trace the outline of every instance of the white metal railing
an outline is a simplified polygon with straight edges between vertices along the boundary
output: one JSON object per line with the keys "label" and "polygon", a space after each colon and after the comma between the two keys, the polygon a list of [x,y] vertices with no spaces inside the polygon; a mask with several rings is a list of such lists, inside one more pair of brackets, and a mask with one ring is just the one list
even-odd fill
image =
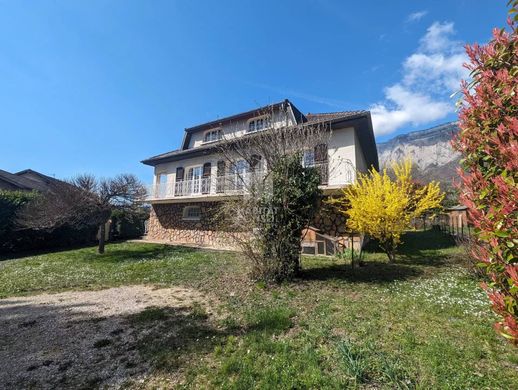
{"label": "white metal railing", "polygon": [[212,176],[178,181],[174,182],[158,183],[148,187],[148,199],[164,199],[180,197],[188,197],[214,194],[238,194],[242,193],[256,180],[263,177],[264,173],[260,171],[245,172],[220,176]]}
{"label": "white metal railing", "polygon": [[314,163],[309,165],[309,167],[313,167],[316,169],[320,176],[320,184],[323,185],[327,185],[329,180],[329,167],[327,162],[323,163]]}
{"label": "white metal railing", "polygon": [[[148,186],[148,199],[152,200],[211,195],[232,195],[244,193],[255,180],[259,180],[264,176],[265,172],[261,171],[247,171],[236,174],[229,174],[222,176],[217,176],[203,177],[173,182],[160,183]],[[329,171],[328,163],[318,163],[312,164],[319,172],[322,186],[328,185],[330,177],[337,174]],[[345,167],[345,171],[340,173],[342,177],[343,184],[350,184],[354,182],[356,178],[356,174],[353,164]],[[340,171],[344,168],[341,167]]]}

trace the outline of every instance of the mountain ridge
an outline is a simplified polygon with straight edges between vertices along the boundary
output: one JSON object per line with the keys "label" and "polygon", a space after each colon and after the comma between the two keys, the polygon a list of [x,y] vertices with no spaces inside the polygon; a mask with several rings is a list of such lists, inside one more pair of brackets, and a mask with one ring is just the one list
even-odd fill
{"label": "mountain ridge", "polygon": [[377,144],[379,160],[381,168],[388,167],[392,161],[401,161],[402,159],[410,157],[415,168],[414,172],[414,176],[418,181],[428,182],[432,180],[436,180],[447,186],[451,185],[454,179],[458,177],[456,169],[459,165],[460,158],[460,154],[452,149],[450,140],[459,130],[457,121],[445,123],[431,128],[416,131],[396,136],[388,141],[382,142]]}

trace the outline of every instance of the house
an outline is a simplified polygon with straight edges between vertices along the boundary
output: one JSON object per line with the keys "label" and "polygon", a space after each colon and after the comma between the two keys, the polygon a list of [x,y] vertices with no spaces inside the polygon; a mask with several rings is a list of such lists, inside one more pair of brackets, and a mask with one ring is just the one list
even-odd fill
{"label": "house", "polygon": [[10,173],[0,169],[0,190],[38,191],[43,192],[50,189],[53,184],[64,183],[54,178],[29,169],[28,169],[15,173]]}
{"label": "house", "polygon": [[[247,137],[268,127],[275,129],[285,125],[325,123],[331,132],[326,145],[304,152],[304,164],[318,167],[321,177],[321,188],[325,196],[332,195],[355,180],[357,172],[365,172],[372,167],[378,170],[378,155],[369,111],[347,111],[304,115],[288,99],[278,103],[252,110],[185,129],[182,145],[179,149],[145,159],[141,162],[154,168],[154,180],[150,186],[148,199],[152,206],[148,232],[149,239],[219,247],[229,247],[230,234],[214,224],[214,214],[217,204],[228,197],[239,196],[241,188],[233,176],[239,171],[247,175],[245,167],[226,168],[217,149],[223,137]],[[335,237],[345,233],[345,222],[342,216],[336,213],[319,213],[313,225],[323,234]],[[268,109],[272,114],[268,119],[263,116]],[[267,168],[260,167],[259,173]]]}

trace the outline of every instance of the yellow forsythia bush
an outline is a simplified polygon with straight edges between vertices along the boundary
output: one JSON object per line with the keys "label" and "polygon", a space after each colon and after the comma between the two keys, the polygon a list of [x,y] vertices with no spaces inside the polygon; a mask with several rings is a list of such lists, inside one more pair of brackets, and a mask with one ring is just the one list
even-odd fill
{"label": "yellow forsythia bush", "polygon": [[436,182],[432,182],[424,186],[417,185],[412,179],[411,172],[411,160],[393,164],[394,180],[389,176],[385,168],[381,173],[373,169],[367,174],[359,174],[356,183],[343,189],[343,195],[340,199],[340,209],[348,217],[347,226],[350,230],[368,235],[378,240],[380,247],[387,255],[390,262],[394,261],[397,247],[401,240],[401,236],[404,231],[410,228],[411,219],[418,217],[428,210],[439,208],[444,196]]}

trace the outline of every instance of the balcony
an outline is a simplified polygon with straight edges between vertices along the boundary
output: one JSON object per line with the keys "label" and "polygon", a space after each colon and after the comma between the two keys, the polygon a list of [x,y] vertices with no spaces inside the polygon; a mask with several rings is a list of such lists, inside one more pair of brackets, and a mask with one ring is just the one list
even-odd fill
{"label": "balcony", "polygon": [[253,182],[258,180],[265,175],[260,171],[254,171],[231,175],[203,177],[173,182],[161,183],[148,186],[148,200],[157,200],[177,198],[197,197],[201,197],[213,195],[238,195],[243,193]]}
{"label": "balcony", "polygon": [[[238,174],[232,174],[221,176],[202,177],[191,179],[157,184],[148,186],[148,200],[153,201],[160,200],[219,196],[239,195],[244,193],[253,183],[261,180],[265,176],[265,171],[249,171]],[[327,162],[313,165],[320,174],[321,184],[325,189],[329,184],[330,174]],[[345,176],[342,177],[343,184],[349,184],[353,182],[355,177],[354,167],[345,170]]]}

